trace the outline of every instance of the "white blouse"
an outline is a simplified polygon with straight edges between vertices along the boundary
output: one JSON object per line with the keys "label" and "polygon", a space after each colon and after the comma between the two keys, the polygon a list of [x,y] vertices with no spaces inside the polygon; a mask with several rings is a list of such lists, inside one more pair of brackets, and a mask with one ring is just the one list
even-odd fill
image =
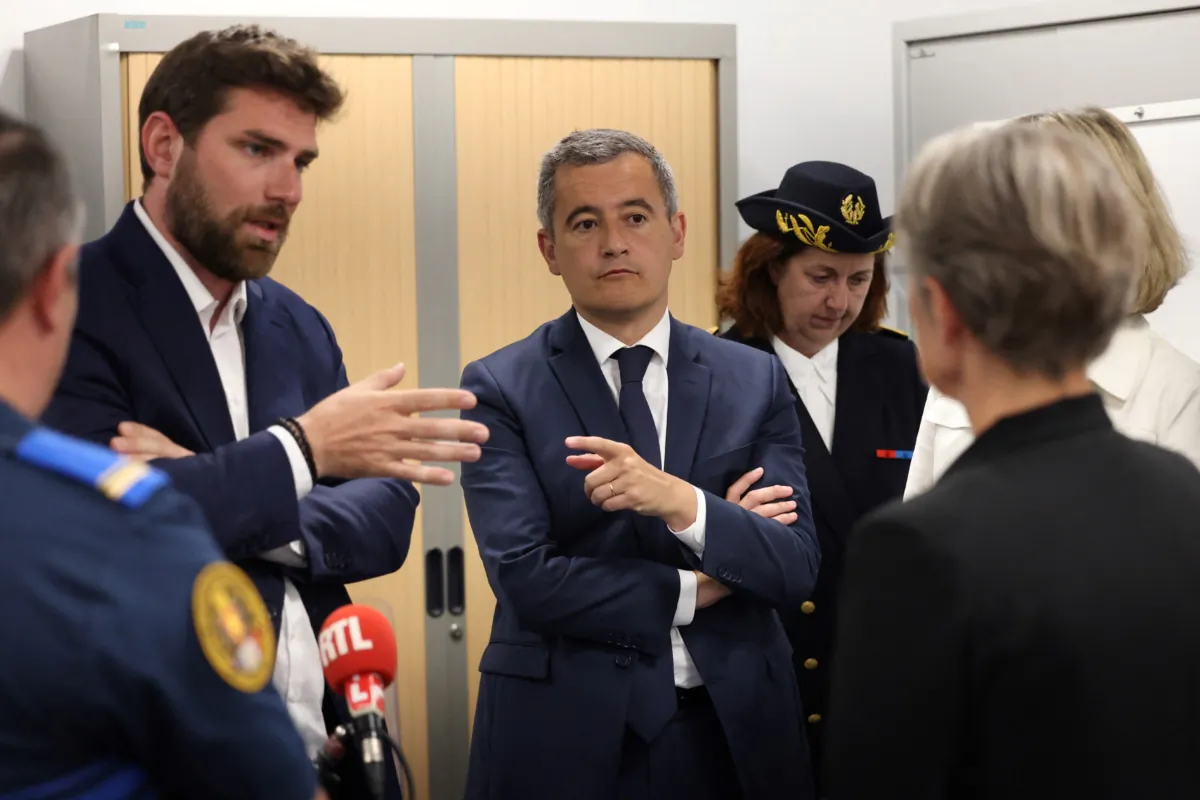
{"label": "white blouse", "polygon": [[[1150,328],[1144,317],[1136,314],[1121,325],[1105,352],[1091,364],[1087,374],[1100,393],[1114,428],[1132,438],[1148,442],[1179,452],[1200,467],[1200,365],[1188,358]],[[905,500],[926,491],[973,441],[974,437],[966,410],[962,404],[930,388],[915,447],[904,494]]]}
{"label": "white blouse", "polygon": [[823,441],[828,452],[832,452],[832,439],[834,430],[837,386],[838,340],[834,340],[810,359],[775,336],[772,339],[772,346],[792,384],[796,389]]}

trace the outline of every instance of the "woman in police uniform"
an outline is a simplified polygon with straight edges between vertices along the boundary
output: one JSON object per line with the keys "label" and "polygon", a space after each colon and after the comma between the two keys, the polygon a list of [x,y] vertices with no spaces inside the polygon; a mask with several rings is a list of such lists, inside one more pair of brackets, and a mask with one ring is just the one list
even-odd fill
{"label": "woman in police uniform", "polygon": [[904,335],[881,326],[888,292],[884,255],[894,243],[889,219],[882,218],[873,179],[847,166],[828,162],[807,162],[789,168],[779,188],[747,197],[737,204],[742,218],[757,232],[741,246],[716,298],[722,316],[732,320],[732,327],[721,336],[777,355],[790,380],[803,433],[806,471],[822,553],[821,573],[810,601],[781,615],[794,649],[794,661],[808,724],[808,738],[820,796],[821,724],[825,713],[836,603],[845,539],[860,516],[884,502],[902,496],[927,390],[920,376],[913,343]]}

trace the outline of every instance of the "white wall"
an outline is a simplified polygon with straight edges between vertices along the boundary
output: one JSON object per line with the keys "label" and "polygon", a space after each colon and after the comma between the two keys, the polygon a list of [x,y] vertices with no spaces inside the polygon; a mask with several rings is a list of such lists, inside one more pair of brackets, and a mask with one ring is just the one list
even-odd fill
{"label": "white wall", "polygon": [[133,3],[86,0],[0,0],[0,105],[19,112],[23,106],[22,42],[25,31],[96,13],[267,16],[369,16],[732,23],[738,25],[739,81],[739,197],[777,185],[787,167],[802,160],[823,159],[847,162],[877,179],[885,214],[891,212],[894,192],[891,22],[898,20],[1025,4],[1036,0],[613,0],[603,4],[573,4],[555,0],[458,0],[436,3],[409,0],[181,0]]}

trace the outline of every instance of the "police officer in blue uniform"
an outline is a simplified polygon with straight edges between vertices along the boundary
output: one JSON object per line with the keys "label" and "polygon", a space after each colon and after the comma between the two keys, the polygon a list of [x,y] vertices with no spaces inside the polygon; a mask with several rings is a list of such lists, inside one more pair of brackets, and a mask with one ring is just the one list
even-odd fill
{"label": "police officer in blue uniform", "polygon": [[6,619],[0,626],[0,798],[260,798],[306,800],[320,796],[315,771],[279,696],[270,685],[275,651],[273,628],[262,599],[244,573],[223,559],[194,503],[171,489],[164,475],[145,464],[40,427],[35,421],[50,399],[66,355],[76,309],[76,257],[82,214],[60,154],[37,129],[0,113],[0,612]]}

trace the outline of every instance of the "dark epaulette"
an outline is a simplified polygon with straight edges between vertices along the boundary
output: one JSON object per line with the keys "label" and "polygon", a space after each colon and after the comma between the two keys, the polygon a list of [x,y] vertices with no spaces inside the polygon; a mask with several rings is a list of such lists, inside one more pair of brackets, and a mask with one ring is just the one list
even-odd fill
{"label": "dark epaulette", "polygon": [[36,428],[21,439],[12,453],[17,460],[91,486],[113,501],[130,508],[138,508],[148,501],[157,491],[170,482],[166,474],[145,464],[116,453],[106,448],[44,428]]}
{"label": "dark epaulette", "polygon": [[899,330],[885,326],[879,325],[875,332],[888,337],[903,340],[909,340],[910,338],[908,334]]}

